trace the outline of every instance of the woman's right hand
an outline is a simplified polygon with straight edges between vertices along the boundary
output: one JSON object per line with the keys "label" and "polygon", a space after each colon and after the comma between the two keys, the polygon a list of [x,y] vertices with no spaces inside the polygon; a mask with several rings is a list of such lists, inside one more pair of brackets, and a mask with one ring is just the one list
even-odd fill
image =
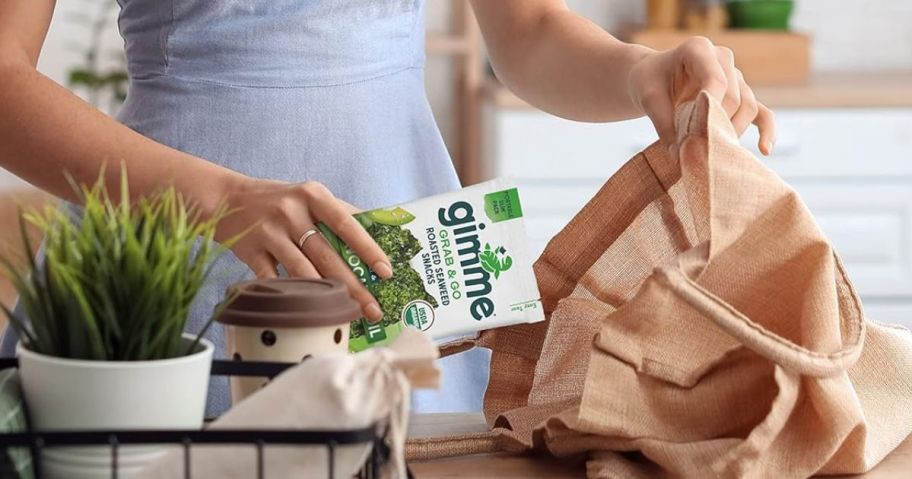
{"label": "woman's right hand", "polygon": [[323,277],[339,280],[348,286],[350,293],[361,305],[364,317],[372,321],[382,318],[382,312],[377,302],[320,233],[310,234],[299,248],[299,241],[308,231],[316,230],[316,223],[324,224],[349,246],[383,280],[392,276],[392,268],[388,257],[352,215],[357,209],[334,196],[324,185],[312,181],[296,184],[246,178],[227,195],[227,206],[231,213],[219,222],[215,240],[221,241],[241,235],[231,248],[236,256],[250,267],[258,278],[277,277],[277,266],[282,265],[292,277],[316,278]]}

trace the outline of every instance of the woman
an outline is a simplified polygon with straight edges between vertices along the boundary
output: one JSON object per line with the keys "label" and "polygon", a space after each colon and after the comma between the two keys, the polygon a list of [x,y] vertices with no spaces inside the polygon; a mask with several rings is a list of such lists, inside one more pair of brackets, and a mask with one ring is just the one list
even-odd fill
{"label": "woman", "polygon": [[[75,200],[63,172],[90,183],[107,161],[107,181],[116,191],[120,164],[126,165],[133,194],[142,195],[170,183],[207,213],[224,203],[239,211],[219,223],[218,238],[227,238],[256,225],[222,260],[194,305],[190,323],[198,329],[229,284],[251,276],[273,277],[280,265],[293,276],[337,278],[347,283],[369,319],[379,319],[381,309],[320,236],[312,234],[316,221],[328,224],[383,278],[393,273],[387,257],[349,215],[355,207],[374,208],[460,187],[427,103],[423,85],[423,2],[419,0],[171,0],[121,0],[120,29],[125,42],[131,84],[128,97],[117,120],[105,116],[34,69],[54,10],[54,0],[4,0],[0,10],[0,164],[35,185],[65,199]],[[649,115],[663,142],[673,142],[672,107],[703,88],[722,101],[739,133],[755,122],[760,129],[760,150],[768,154],[775,138],[772,113],[758,102],[734,65],[731,52],[698,37],[666,53],[623,43],[567,9],[561,0],[472,0],[497,75],[516,94],[545,111],[571,119],[601,123]],[[478,351],[444,360],[446,382],[442,392],[420,397],[420,410],[478,410],[485,381],[484,352]],[[228,405],[224,385],[214,385],[210,413]],[[5,334],[2,353],[10,354],[16,337]],[[214,344],[222,344],[219,330],[212,332]]]}

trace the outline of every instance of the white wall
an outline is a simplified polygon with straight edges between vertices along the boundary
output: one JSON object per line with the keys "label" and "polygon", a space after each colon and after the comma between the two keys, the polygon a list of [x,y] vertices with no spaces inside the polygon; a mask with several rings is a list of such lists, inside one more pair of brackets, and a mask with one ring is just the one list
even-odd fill
{"label": "white wall", "polygon": [[814,38],[812,59],[816,71],[853,71],[912,70],[912,0],[797,0],[797,5],[792,24],[794,28],[810,33]]}
{"label": "white wall", "polygon": [[90,23],[99,18],[98,12],[107,12],[102,18],[106,20],[100,57],[102,67],[117,65],[122,60],[123,42],[117,30],[116,19],[118,9],[114,0],[66,0],[58,2],[38,65],[39,70],[60,83],[66,84],[69,70],[83,64],[85,60],[85,52],[90,43],[91,29]]}

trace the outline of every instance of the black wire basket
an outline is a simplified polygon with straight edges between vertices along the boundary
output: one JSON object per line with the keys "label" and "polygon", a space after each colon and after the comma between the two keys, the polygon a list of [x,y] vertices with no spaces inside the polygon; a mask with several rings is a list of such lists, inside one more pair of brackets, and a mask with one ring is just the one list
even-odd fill
{"label": "black wire basket", "polygon": [[[265,446],[321,446],[326,448],[327,456],[326,472],[329,479],[336,478],[336,454],[338,446],[370,444],[370,451],[363,465],[355,477],[359,479],[378,479],[384,466],[390,459],[390,449],[387,439],[388,426],[382,422],[359,429],[343,430],[257,429],[129,430],[40,431],[30,430],[17,433],[0,433],[0,446],[5,451],[9,448],[27,448],[31,456],[34,479],[42,479],[42,450],[47,447],[62,446],[110,446],[111,479],[119,479],[118,464],[120,446],[140,445],[175,445],[183,448],[183,479],[192,479],[191,461],[193,445],[249,445],[256,450],[256,479],[267,479],[264,452]],[[214,360],[210,374],[214,376],[237,376],[274,378],[294,363],[249,362]],[[0,358],[0,370],[18,367],[18,359]],[[413,478],[409,470],[408,477]]]}

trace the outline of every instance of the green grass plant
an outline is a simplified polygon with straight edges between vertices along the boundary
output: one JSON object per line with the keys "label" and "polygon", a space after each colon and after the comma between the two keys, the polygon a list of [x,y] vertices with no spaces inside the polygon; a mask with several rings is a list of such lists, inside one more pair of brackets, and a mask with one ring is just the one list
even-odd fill
{"label": "green grass plant", "polygon": [[[211,324],[212,318],[192,344],[182,339],[191,303],[209,275],[212,262],[226,248],[213,241],[217,222],[228,213],[223,209],[209,218],[203,218],[171,187],[130,203],[125,173],[121,181],[121,200],[112,200],[101,178],[93,185],[75,186],[84,205],[81,217],[75,218],[54,206],[20,214],[20,226],[25,253],[28,258],[26,272],[19,272],[8,258],[0,258],[18,293],[22,317],[2,307],[24,346],[37,353],[63,358],[112,361],[156,360],[187,355],[195,350],[200,337]],[[45,235],[43,264],[38,264],[30,255],[31,247],[25,231],[27,222],[35,226]]]}

